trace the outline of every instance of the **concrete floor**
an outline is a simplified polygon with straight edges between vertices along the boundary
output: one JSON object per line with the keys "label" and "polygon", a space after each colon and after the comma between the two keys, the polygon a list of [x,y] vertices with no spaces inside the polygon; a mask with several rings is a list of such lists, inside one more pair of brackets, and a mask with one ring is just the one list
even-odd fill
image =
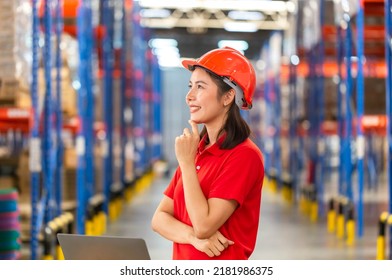
{"label": "concrete floor", "polygon": [[[298,206],[289,204],[277,193],[273,193],[269,188],[264,188],[262,202],[260,224],[257,245],[251,259],[258,260],[309,260],[313,259],[324,260],[376,260],[377,250],[376,244],[378,231],[377,224],[378,218],[386,203],[371,202],[365,204],[365,215],[364,236],[356,239],[354,245],[347,245],[345,239],[339,238],[333,233],[328,233],[326,220],[321,218],[316,222],[312,222],[309,217],[299,210]],[[162,193],[168,182],[168,178],[161,178],[153,181],[152,185],[148,187],[132,199],[124,208],[118,220],[108,224],[106,235],[141,237],[145,239],[152,259],[157,260],[171,260],[171,243],[151,230],[150,225],[151,218],[162,196]]]}

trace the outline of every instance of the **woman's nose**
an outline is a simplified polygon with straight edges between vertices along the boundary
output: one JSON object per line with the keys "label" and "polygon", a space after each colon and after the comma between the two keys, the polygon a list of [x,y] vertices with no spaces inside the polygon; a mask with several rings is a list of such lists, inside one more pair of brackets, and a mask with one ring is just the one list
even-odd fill
{"label": "woman's nose", "polygon": [[186,96],[186,101],[190,101],[194,99],[193,89],[191,88],[190,88]]}

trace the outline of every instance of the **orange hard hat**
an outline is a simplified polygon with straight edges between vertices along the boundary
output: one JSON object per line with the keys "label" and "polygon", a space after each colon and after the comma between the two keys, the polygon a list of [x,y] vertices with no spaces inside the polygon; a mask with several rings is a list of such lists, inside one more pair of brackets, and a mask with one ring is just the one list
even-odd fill
{"label": "orange hard hat", "polygon": [[222,77],[223,81],[236,90],[236,104],[242,109],[247,110],[252,108],[252,100],[255,88],[256,80],[255,70],[249,60],[239,51],[229,47],[224,47],[222,48],[214,49],[206,53],[196,60],[183,60],[182,65],[188,70],[193,71],[196,66],[199,66],[208,70],[221,77]]}

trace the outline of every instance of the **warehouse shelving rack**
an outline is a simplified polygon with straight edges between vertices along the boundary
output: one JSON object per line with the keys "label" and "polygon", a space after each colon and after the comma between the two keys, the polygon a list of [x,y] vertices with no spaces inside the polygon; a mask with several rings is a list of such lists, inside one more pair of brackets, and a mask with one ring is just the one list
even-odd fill
{"label": "warehouse shelving rack", "polygon": [[[286,60],[282,60],[281,69],[281,75],[283,82],[287,85],[288,105],[287,125],[281,128],[281,136],[286,137],[289,145],[287,170],[278,174],[279,179],[283,184],[283,195],[291,202],[299,203],[300,208],[310,215],[312,221],[316,221],[323,212],[325,157],[325,137],[328,132],[324,120],[324,95],[324,67],[325,63],[324,56],[324,38],[320,35],[323,23],[324,1],[317,1],[307,2],[297,1],[295,18],[291,23],[287,38],[283,47]],[[308,9],[308,15],[317,16],[312,18],[306,17],[304,11]]]}
{"label": "warehouse shelving rack", "polygon": [[[382,124],[378,124],[376,129],[372,120],[376,118],[382,120],[382,116],[364,115],[364,77],[385,78],[386,74],[385,68],[384,53],[379,49],[380,42],[384,42],[384,27],[376,25],[367,25],[365,19],[372,16],[380,16],[384,14],[380,8],[384,1],[372,1],[358,1],[358,7],[352,15],[345,11],[340,15],[341,20],[334,24],[325,23],[323,14],[327,9],[323,7],[325,1],[317,1],[319,6],[319,19],[321,36],[316,37],[317,31],[311,33],[310,40],[304,40],[309,45],[306,51],[301,44],[299,37],[296,41],[297,52],[289,54],[299,56],[299,64],[294,65],[290,62],[282,66],[282,77],[287,79],[289,85],[290,99],[289,105],[291,118],[288,132],[293,151],[295,144],[299,154],[303,146],[299,147],[295,137],[306,138],[310,145],[305,153],[309,155],[312,168],[307,169],[307,179],[313,188],[313,194],[305,193],[312,201],[316,195],[318,199],[317,216],[324,215],[324,175],[328,175],[328,170],[326,165],[328,146],[327,137],[337,135],[341,138],[340,169],[339,197],[337,202],[344,204],[344,218],[348,218],[347,224],[343,224],[342,236],[347,237],[347,244],[354,244],[355,234],[362,238],[363,232],[363,202],[364,176],[370,171],[369,162],[364,160],[373,152],[364,146],[371,133],[382,136]],[[309,85],[309,120],[311,124],[310,130],[300,126],[296,117],[299,112],[292,92],[299,90],[296,83],[299,76],[308,77]],[[323,92],[324,88],[323,81],[326,77],[337,81],[337,121],[325,120],[321,108],[325,108]],[[354,204],[353,176],[356,171],[358,183],[358,197]],[[300,158],[297,154],[290,154],[290,173],[292,173],[292,162],[299,162]],[[354,93],[357,101],[355,114],[352,108]],[[356,143],[355,165],[352,160],[354,151],[352,144]],[[303,14],[298,14],[298,23],[303,25]],[[301,2],[299,8],[300,12],[306,3]],[[358,218],[358,224],[354,223],[354,217]],[[312,218],[317,219],[316,213]],[[345,232],[348,227],[350,232]],[[312,28],[317,25],[312,24]],[[306,29],[302,27],[302,32]],[[357,59],[353,60],[354,55]]]}
{"label": "warehouse shelving rack", "polygon": [[343,11],[335,17],[335,22],[337,30],[337,54],[338,80],[337,89],[337,118],[339,142],[339,161],[340,163],[338,172],[339,176],[338,183],[339,196],[345,200],[343,208],[343,212],[339,211],[338,224],[338,228],[337,233],[338,237],[343,238],[345,234],[344,224],[347,216],[347,209],[346,205],[352,204],[354,200],[353,193],[353,186],[352,177],[354,165],[352,161],[353,141],[353,113],[352,102],[354,90],[354,79],[352,71],[353,41],[353,29],[352,14],[349,14],[354,7],[350,7],[350,11]]}
{"label": "warehouse shelving rack", "polygon": [[[43,19],[44,39],[45,41],[43,55],[45,79],[45,89],[44,104],[41,111],[39,104],[38,87],[39,47],[38,43],[39,39],[39,30],[38,1],[34,0],[32,3],[33,28],[32,33],[32,72],[31,95],[32,104],[31,117],[29,157],[30,157],[31,216],[30,243],[31,259],[37,259],[38,255],[39,236],[41,227],[50,221],[61,212],[61,173],[62,163],[62,147],[60,130],[62,126],[61,110],[56,108],[61,104],[60,71],[61,64],[60,55],[60,32],[62,25],[60,14],[61,1],[44,1],[43,6]],[[52,45],[53,29],[55,30],[56,47],[55,52],[55,59],[52,58],[53,49]],[[52,76],[53,64],[56,70],[55,87],[53,87],[53,81]],[[53,25],[53,14],[55,14],[56,21]],[[40,183],[41,178],[43,182],[42,189]],[[53,94],[53,88],[56,90]]]}
{"label": "warehouse shelving rack", "polygon": [[265,163],[266,177],[269,179],[271,188],[275,192],[281,189],[282,185],[281,175],[282,173],[282,164],[280,144],[281,132],[281,92],[279,76],[281,63],[280,59],[281,55],[280,49],[282,37],[282,32],[278,31],[274,31],[270,36],[262,48],[262,58],[265,63],[265,66],[263,70],[263,79],[262,84],[265,103],[265,109],[264,113],[265,117],[262,124],[264,133],[262,137],[262,147],[261,147],[265,157]]}
{"label": "warehouse shelving rack", "polygon": [[[369,145],[373,133],[379,133],[380,128],[376,130],[367,124],[369,119],[379,118],[378,116],[364,115],[364,103],[365,99],[364,90],[364,79],[368,77],[385,78],[385,63],[382,48],[384,26],[367,23],[367,19],[373,17],[380,18],[384,16],[382,7],[383,1],[375,0],[367,1],[359,0],[356,4],[355,11],[351,14],[347,11],[343,11],[340,22],[337,22],[337,63],[339,71],[338,96],[338,110],[339,114],[338,133],[341,139],[341,151],[340,158],[343,163],[339,172],[339,194],[347,199],[351,204],[355,204],[356,228],[356,235],[361,238],[364,233],[364,176],[368,171],[368,176],[374,176],[370,167],[371,162],[369,156],[371,152]],[[352,177],[355,170],[357,175],[357,199],[354,198]],[[350,104],[355,92],[356,98],[355,115],[352,111],[353,104]],[[352,154],[354,150],[352,146],[355,141],[355,163],[352,162]],[[354,54],[357,60],[351,59]],[[365,147],[368,141],[368,148]]]}
{"label": "warehouse shelving rack", "polygon": [[[371,17],[382,18],[384,1],[373,0],[371,1],[357,1],[357,9],[353,12],[343,11],[335,26],[323,25],[323,36],[329,43],[336,42],[336,49],[326,48],[325,52],[328,58],[324,63],[324,75],[329,76],[337,72],[339,77],[337,89],[338,95],[338,127],[330,132],[338,134],[341,140],[340,166],[339,173],[339,193],[341,197],[339,208],[343,207],[343,217],[342,230],[338,230],[340,237],[347,236],[347,244],[354,244],[355,234],[361,238],[364,233],[364,211],[363,207],[364,177],[368,171],[368,176],[374,176],[378,174],[370,174],[371,170],[369,161],[373,151],[369,150],[370,141],[373,135],[383,136],[383,116],[377,115],[364,115],[364,81],[364,77],[386,78],[387,73],[386,69],[388,54],[385,55],[381,47],[388,36],[383,36],[384,26],[380,25],[368,25],[366,18]],[[354,199],[353,178],[354,170],[357,175],[357,195]],[[352,100],[355,94],[356,101],[356,112],[352,110],[353,105]],[[385,8],[385,14],[390,13],[390,7]],[[330,59],[335,56],[335,62]],[[355,225],[354,219],[359,222]],[[391,46],[387,42],[387,48]],[[355,142],[355,150],[352,148]],[[347,225],[344,224],[347,217]],[[353,159],[354,150],[356,153]],[[386,7],[389,4],[385,2]],[[335,39],[331,39],[333,35]],[[355,159],[355,163],[351,160]]]}
{"label": "warehouse shelving rack", "polygon": [[133,113],[132,134],[134,141],[135,154],[136,158],[135,163],[135,177],[141,177],[143,173],[147,168],[147,121],[145,117],[147,108],[146,107],[147,95],[145,94],[146,90],[146,86],[145,81],[147,72],[145,60],[146,58],[147,43],[146,36],[146,30],[141,26],[139,13],[140,7],[134,2],[133,17],[133,42],[132,47],[133,69],[133,75],[134,91],[131,98],[132,109]]}
{"label": "warehouse shelving rack", "polygon": [[[70,129],[76,136],[76,149],[78,160],[76,171],[76,187],[77,195],[76,208],[75,231],[79,233],[89,233],[88,215],[91,211],[90,204],[96,195],[101,195],[94,189],[94,155],[95,135],[97,131],[112,131],[107,129],[107,119],[104,125],[97,128],[97,124],[94,120],[94,98],[93,94],[94,80],[93,65],[94,59],[93,54],[96,47],[94,39],[95,31],[92,25],[92,1],[80,1],[73,6],[75,15],[77,19],[77,28],[74,28],[74,36],[78,37],[80,61],[78,76],[79,85],[78,92],[78,116],[75,123],[63,123],[61,115],[60,69],[61,65],[60,42],[60,36],[63,29],[61,13],[62,1],[47,0],[42,2],[32,1],[33,21],[33,30],[32,34],[33,50],[31,95],[32,103],[30,133],[30,161],[31,183],[31,259],[37,259],[39,255],[40,234],[43,224],[47,224],[62,213],[62,178],[63,148],[61,134],[64,129]],[[42,27],[45,33],[45,42],[43,58],[45,69],[45,98],[44,106],[41,112],[39,106],[38,87],[39,47],[38,42],[40,33],[38,4],[41,4]],[[57,33],[55,63],[52,62],[52,42],[53,30]],[[58,73],[53,81],[51,73],[54,64]],[[56,96],[52,92],[52,82],[56,82]],[[53,28],[53,13],[56,13],[56,24]],[[107,161],[108,167],[111,168],[112,161]],[[112,20],[110,18],[107,24],[111,24]],[[44,184],[41,188],[41,179]],[[107,78],[111,82],[111,76]],[[110,106],[106,109],[111,111]],[[107,202],[108,198],[102,201]],[[104,172],[102,174],[112,174]]]}
{"label": "warehouse shelving rack", "polygon": [[[304,152],[303,141],[299,133],[301,126],[301,115],[302,113],[299,106],[300,105],[298,93],[298,68],[299,61],[297,44],[299,40],[299,29],[300,27],[298,17],[298,3],[296,3],[297,7],[295,13],[292,14],[290,20],[290,30],[288,33],[288,41],[285,55],[289,58],[288,62],[289,66],[288,73],[286,79],[289,87],[288,91],[289,97],[288,96],[289,124],[288,130],[289,146],[289,166],[288,171],[289,177],[289,181],[291,185],[291,200],[296,201],[300,194],[300,190],[299,186],[300,182],[300,175],[302,171],[304,163],[303,156]],[[285,76],[283,73],[283,79]]]}
{"label": "warehouse shelving rack", "polygon": [[[324,154],[325,150],[324,145],[324,137],[322,129],[322,125],[324,121],[324,78],[325,78],[323,70],[324,60],[324,39],[320,31],[324,23],[324,1],[318,1],[316,12],[316,23],[314,27],[307,26],[309,34],[303,34],[308,38],[312,38],[309,43],[304,40],[305,57],[309,68],[307,79],[309,85],[308,98],[307,102],[309,126],[307,134],[309,144],[308,155],[307,181],[305,187],[309,188],[311,193],[310,198],[312,204],[311,219],[315,222],[324,212],[323,206],[324,190]],[[309,4],[308,8],[313,7]],[[313,30],[314,36],[311,35]]]}

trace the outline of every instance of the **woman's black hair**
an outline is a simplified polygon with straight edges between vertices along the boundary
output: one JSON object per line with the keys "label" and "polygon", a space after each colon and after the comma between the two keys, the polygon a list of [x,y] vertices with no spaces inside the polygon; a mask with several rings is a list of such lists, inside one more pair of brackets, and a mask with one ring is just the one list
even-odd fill
{"label": "woman's black hair", "polygon": [[[227,117],[225,122],[223,126],[218,133],[218,137],[225,133],[226,135],[223,142],[219,145],[221,149],[231,149],[246,140],[250,135],[251,131],[248,125],[245,120],[241,116],[239,107],[236,104],[234,100],[233,100],[227,113]],[[212,72],[207,69],[203,68],[211,77],[218,87],[218,99],[222,98],[228,91],[232,89],[229,85],[224,82],[221,77]],[[208,132],[204,126],[199,136],[202,138]],[[210,139],[207,139],[207,145]]]}

